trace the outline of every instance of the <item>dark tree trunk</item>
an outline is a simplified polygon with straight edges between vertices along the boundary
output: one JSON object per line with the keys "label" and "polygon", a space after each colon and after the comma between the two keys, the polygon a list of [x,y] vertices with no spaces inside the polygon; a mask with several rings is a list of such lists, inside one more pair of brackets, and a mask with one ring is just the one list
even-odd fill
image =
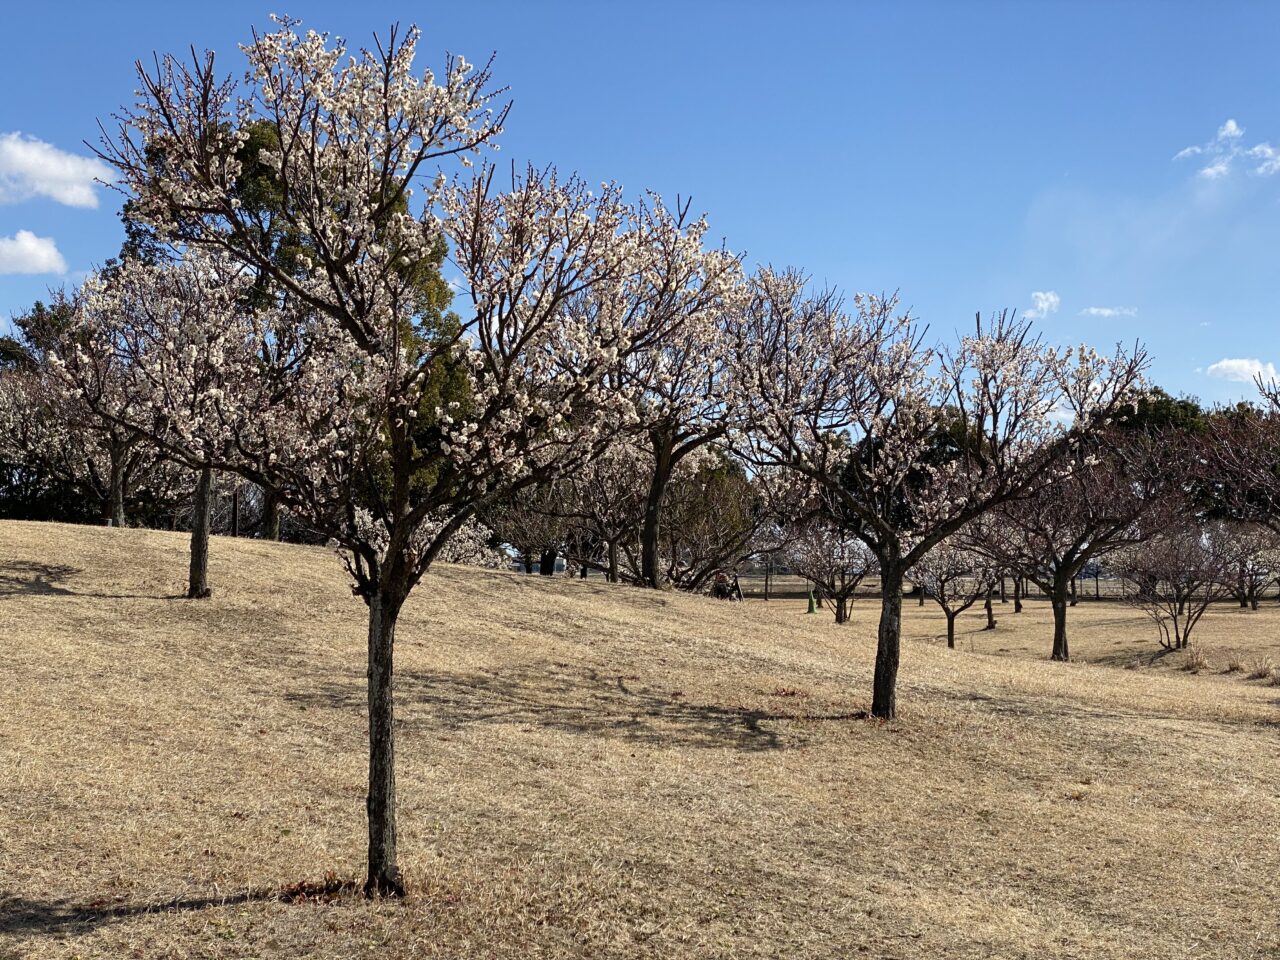
{"label": "dark tree trunk", "polygon": [[651,588],[659,588],[662,581],[659,569],[659,541],[662,504],[673,467],[672,453],[673,441],[669,436],[657,434],[653,435],[654,470],[646,500],[641,533],[641,577],[644,585]]}
{"label": "dark tree trunk", "polygon": [[872,716],[883,719],[892,719],[896,713],[896,680],[900,657],[903,570],[894,563],[885,563],[882,558],[881,586],[882,606],[878,630],[878,641],[873,686]]}
{"label": "dark tree trunk", "polygon": [[189,579],[187,596],[192,599],[209,597],[211,592],[208,582],[208,555],[211,515],[213,476],[211,468],[205,467],[200,470],[199,477],[193,500],[193,507],[190,552]]}
{"label": "dark tree trunk", "polygon": [[1095,600],[1100,599],[1100,572],[1095,568],[1094,578],[1095,588]]}
{"label": "dark tree trunk", "polygon": [[112,449],[110,453],[109,484],[106,522],[107,526],[122,527],[126,525],[124,502],[125,451]]}
{"label": "dark tree trunk", "polygon": [[608,556],[608,581],[611,583],[619,583],[619,554],[617,540],[612,540],[607,544]]}
{"label": "dark tree trunk", "polygon": [[556,564],[558,557],[558,552],[554,547],[543,551],[540,558],[539,565],[539,573],[543,576],[549,577],[554,575]]}
{"label": "dark tree trunk", "polygon": [[770,596],[771,561],[772,560],[766,558],[764,581],[764,600],[769,602]]}
{"label": "dark tree trunk", "polygon": [[364,891],[369,896],[402,896],[405,891],[397,861],[396,797],[395,772],[393,676],[395,626],[403,598],[379,592],[369,599],[367,691],[369,730],[369,775],[367,801],[368,831],[368,872]]}
{"label": "dark tree trunk", "polygon": [[587,579],[588,573],[588,566],[586,562],[582,562],[580,566],[579,578],[584,580]]}
{"label": "dark tree trunk", "polygon": [[1073,576],[1070,582],[1070,606],[1075,607],[1078,602],[1078,597],[1077,578]]}
{"label": "dark tree trunk", "polygon": [[1069,652],[1066,621],[1069,602],[1068,589],[1067,583],[1059,580],[1055,582],[1051,597],[1054,620],[1054,627],[1052,660],[1065,662],[1069,660]]}
{"label": "dark tree trunk", "polygon": [[533,572],[533,564],[534,566],[533,556],[531,551],[526,551],[523,555],[523,561],[525,569],[525,573],[531,575]]}
{"label": "dark tree trunk", "polygon": [[240,536],[240,492],[238,484],[232,494],[231,536],[234,538]]}
{"label": "dark tree trunk", "polygon": [[849,621],[848,602],[847,596],[840,596],[835,599],[835,622],[838,624],[843,624]]}
{"label": "dark tree trunk", "polygon": [[989,589],[986,596],[985,605],[985,610],[987,622],[985,629],[989,631],[996,628],[997,622],[994,616],[992,601],[992,591]]}
{"label": "dark tree trunk", "polygon": [[1008,602],[1006,591],[1006,578],[1001,575],[999,582],[999,591],[1000,601],[1003,605]]}
{"label": "dark tree trunk", "polygon": [[281,537],[281,512],[278,498],[273,494],[264,491],[263,495],[264,499],[263,538],[272,541],[279,541]]}
{"label": "dark tree trunk", "polygon": [[949,610],[944,610],[947,626],[947,645],[949,649],[955,649],[955,625],[956,613]]}
{"label": "dark tree trunk", "polygon": [[1022,593],[1022,579],[1019,577],[1014,577],[1014,611],[1017,615],[1023,612]]}

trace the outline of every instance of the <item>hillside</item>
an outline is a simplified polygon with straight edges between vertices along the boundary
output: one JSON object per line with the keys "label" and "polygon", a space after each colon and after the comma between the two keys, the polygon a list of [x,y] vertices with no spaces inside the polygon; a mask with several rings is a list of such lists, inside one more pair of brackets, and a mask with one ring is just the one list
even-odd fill
{"label": "hillside", "polygon": [[1280,955],[1280,687],[1165,669],[1127,670],[944,648],[908,628],[897,720],[885,726],[859,718],[868,702],[875,627],[861,601],[849,628],[801,614],[796,604],[735,603],[447,566],[433,572],[406,606],[397,641],[401,860],[413,893],[404,903],[370,903],[349,892],[317,893],[361,873],[364,849],[364,610],[325,549],[213,539],[210,601],[182,600],[186,538],[172,533],[0,522],[0,544],[0,957],[495,957],[1255,958]]}

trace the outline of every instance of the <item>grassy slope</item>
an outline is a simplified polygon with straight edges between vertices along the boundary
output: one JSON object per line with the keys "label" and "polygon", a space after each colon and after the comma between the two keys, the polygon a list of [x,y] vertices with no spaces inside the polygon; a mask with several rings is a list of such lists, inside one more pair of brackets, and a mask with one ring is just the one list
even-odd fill
{"label": "grassy slope", "polygon": [[404,904],[370,904],[350,894],[322,903],[283,903],[278,894],[297,882],[359,875],[363,848],[363,610],[325,550],[216,539],[211,552],[212,601],[180,600],[186,542],[171,534],[0,522],[0,956],[79,957],[1057,957],[1116,958],[1256,957],[1280,955],[1280,688],[1215,676],[1044,662],[908,643],[901,679],[902,718],[886,726],[850,717],[866,706],[874,637],[863,605],[845,630],[784,604],[737,604],[451,567],[432,573],[405,610],[398,641],[402,864],[415,891]]}

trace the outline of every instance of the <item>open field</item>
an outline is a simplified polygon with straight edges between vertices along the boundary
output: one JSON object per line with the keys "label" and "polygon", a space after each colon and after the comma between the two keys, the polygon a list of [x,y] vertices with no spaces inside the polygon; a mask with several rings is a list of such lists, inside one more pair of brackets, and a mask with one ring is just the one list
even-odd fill
{"label": "open field", "polygon": [[[213,539],[210,601],[181,601],[186,541],[180,534],[2,522],[0,542],[0,957],[384,957],[1184,958],[1280,957],[1280,686],[1214,671],[1190,675],[1171,658],[1127,671],[1136,651],[1154,652],[1154,630],[1123,606],[1083,604],[1072,611],[1073,653],[1098,663],[1048,664],[1047,603],[1000,609],[1001,629],[983,635],[977,607],[961,620],[960,651],[945,650],[936,608],[907,606],[899,720],[886,725],[865,721],[874,644],[874,602],[859,600],[848,628],[803,613],[799,601],[734,604],[583,582],[442,566],[409,601],[398,632],[401,861],[413,890],[406,902],[370,903],[351,893],[298,896],[360,875],[364,850],[364,612],[333,557],[321,549]],[[1243,614],[1223,608],[1205,621],[1201,640],[1211,662],[1235,647],[1279,658],[1280,610]]]}
{"label": "open field", "polygon": [[[1187,664],[1187,652],[1168,652],[1159,645],[1157,627],[1141,611],[1118,600],[1083,600],[1068,612],[1068,633],[1072,658],[1080,662],[1130,668],[1183,669]],[[1249,663],[1269,658],[1280,667],[1280,606],[1274,599],[1262,602],[1258,611],[1243,610],[1233,601],[1214,605],[1192,633],[1192,646],[1208,659],[1205,675],[1224,673],[1232,662]],[[983,607],[977,603],[956,619],[956,647],[971,652],[1044,660],[1052,650],[1053,613],[1047,598],[1026,599],[1022,614],[1014,614],[1014,602],[993,605],[998,629],[988,632]],[[906,598],[903,607],[903,638],[929,643],[945,644],[946,622],[938,605],[929,599],[921,608],[914,598]],[[851,606],[854,629],[874,632],[879,613],[879,598],[860,596]],[[786,616],[804,616],[807,600],[771,600],[767,605]],[[823,609],[814,618],[830,619],[831,613]]]}

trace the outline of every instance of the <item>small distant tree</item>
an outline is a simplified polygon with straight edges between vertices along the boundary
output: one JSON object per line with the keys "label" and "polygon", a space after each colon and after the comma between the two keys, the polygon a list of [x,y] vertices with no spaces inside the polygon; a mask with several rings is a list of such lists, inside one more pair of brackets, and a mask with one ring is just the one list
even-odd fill
{"label": "small distant tree", "polygon": [[1241,608],[1257,610],[1261,594],[1280,577],[1280,535],[1263,524],[1244,522],[1228,524],[1234,551],[1233,562],[1235,573],[1235,594]]}
{"label": "small distant tree", "polygon": [[[701,219],[688,225],[687,240],[655,246],[652,275],[638,297],[656,334],[651,349],[636,352],[622,368],[622,382],[637,392],[637,442],[647,453],[645,474],[648,481],[639,533],[639,580],[648,587],[663,587],[661,536],[667,493],[682,463],[723,439],[733,426],[726,400],[727,357],[724,330],[726,315],[735,308],[742,291],[739,259],[723,250],[704,250],[698,242],[707,228]],[[640,212],[656,226],[667,222],[686,223],[688,203],[671,213],[657,201]],[[679,236],[668,229],[653,231],[660,236]],[[673,569],[668,548],[668,573]]]}
{"label": "small distant tree", "polygon": [[1178,438],[1169,435],[1104,428],[1079,437],[1066,470],[1023,497],[1004,503],[980,518],[970,527],[970,540],[999,567],[1013,570],[1049,595],[1054,621],[1051,660],[1069,661],[1067,613],[1073,599],[1075,581],[1088,564],[1140,541],[1151,532],[1139,522],[1149,511],[1157,509],[1171,486],[1178,497],[1186,466],[1180,462]]}
{"label": "small distant tree", "polygon": [[1203,524],[1192,522],[1163,527],[1141,546],[1128,548],[1116,556],[1112,567],[1130,584],[1125,598],[1149,617],[1158,628],[1160,645],[1167,650],[1186,649],[1194,630],[1213,603],[1229,598],[1233,588],[1232,560],[1235,549],[1230,529],[1219,522]]}
{"label": "small distant tree", "polygon": [[[98,416],[77,392],[66,389],[51,369],[51,358],[72,347],[78,298],[57,293],[49,305],[39,303],[13,320],[19,336],[7,339],[6,362],[0,366],[0,458],[12,465],[15,478],[26,476],[47,494],[57,487],[65,491],[52,506],[58,519],[82,519],[85,511],[64,503],[68,495],[87,502],[105,524],[124,527],[131,510],[149,520],[178,500],[177,471],[141,435],[109,416]],[[128,418],[133,400],[122,391],[129,372],[117,358],[100,358],[93,385],[109,412]]]}
{"label": "small distant tree", "polygon": [[832,292],[812,294],[799,274],[762,271],[755,279],[753,295],[734,327],[734,376],[740,408],[750,412],[752,428],[743,439],[744,452],[755,464],[784,466],[823,488],[878,558],[883,591],[871,713],[882,718],[894,717],[901,642],[902,587],[905,573],[938,544],[992,508],[1026,494],[1062,464],[1075,436],[1093,429],[1134,397],[1146,360],[1141,349],[1104,358],[1089,350],[1059,351],[1042,343],[1027,324],[1005,314],[977,322],[973,332],[951,348],[925,346],[923,330],[889,298],[858,295],[851,316]]}
{"label": "small distant tree", "polygon": [[1000,571],[998,564],[957,536],[943,541],[931,550],[907,572],[908,578],[920,587],[924,595],[937,603],[945,615],[948,648],[955,648],[955,622],[958,616],[979,601],[990,596],[991,591],[999,581]]}
{"label": "small distant tree", "polygon": [[[757,482],[747,475],[740,463],[720,455],[713,454],[686,461],[687,469],[678,471],[668,486],[664,513],[668,520],[660,532],[660,571],[664,580],[677,588],[692,591],[701,590],[720,571],[736,571],[747,558],[761,549],[760,538],[770,521],[765,492]],[[647,584],[641,565],[639,578]]]}
{"label": "small distant tree", "polygon": [[858,588],[865,578],[876,573],[878,566],[875,554],[860,538],[825,517],[813,516],[808,519],[788,525],[784,532],[783,560],[794,573],[810,581],[821,597],[832,605],[836,624],[846,624],[850,618],[850,608]]}

